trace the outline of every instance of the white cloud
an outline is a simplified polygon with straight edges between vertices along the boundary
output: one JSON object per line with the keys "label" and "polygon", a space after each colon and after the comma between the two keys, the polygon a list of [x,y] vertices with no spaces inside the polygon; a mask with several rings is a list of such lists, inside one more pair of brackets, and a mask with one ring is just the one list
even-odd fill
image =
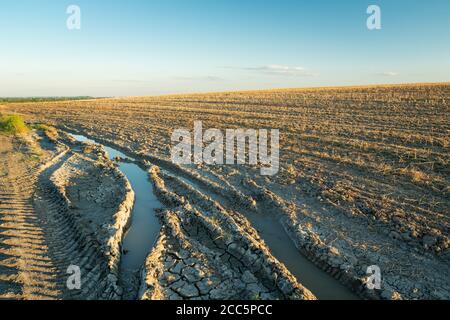
{"label": "white cloud", "polygon": [[383,72],[378,74],[381,75],[390,77],[397,76],[399,75],[399,73],[391,71],[387,71],[389,72]]}
{"label": "white cloud", "polygon": [[187,81],[220,81],[224,80],[223,78],[215,76],[176,76],[172,78],[176,80]]}
{"label": "white cloud", "polygon": [[237,68],[239,69],[253,71],[262,73],[270,75],[285,76],[318,76],[318,73],[313,73],[302,67],[296,67],[281,65],[267,65],[265,66],[255,67],[251,67]]}

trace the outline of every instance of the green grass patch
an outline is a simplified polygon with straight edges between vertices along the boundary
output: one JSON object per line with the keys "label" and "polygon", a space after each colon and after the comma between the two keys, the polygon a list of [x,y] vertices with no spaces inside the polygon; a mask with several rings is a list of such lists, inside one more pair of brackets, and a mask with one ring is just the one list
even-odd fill
{"label": "green grass patch", "polygon": [[51,126],[44,124],[33,124],[29,126],[31,129],[43,131],[48,138],[52,141],[56,140],[58,138],[58,134],[57,129]]}
{"label": "green grass patch", "polygon": [[40,155],[34,154],[32,156],[31,154],[28,158],[29,161],[34,162],[39,162],[40,160]]}
{"label": "green grass patch", "polygon": [[0,115],[0,133],[2,133],[8,135],[15,135],[27,133],[29,129],[23,120],[19,115],[3,115],[5,116]]}

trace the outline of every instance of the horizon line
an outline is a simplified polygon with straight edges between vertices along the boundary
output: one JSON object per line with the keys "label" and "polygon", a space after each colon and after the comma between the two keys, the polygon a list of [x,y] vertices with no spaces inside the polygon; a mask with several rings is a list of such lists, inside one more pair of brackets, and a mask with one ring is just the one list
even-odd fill
{"label": "horizon line", "polygon": [[[395,87],[421,85],[450,85],[450,81],[445,81],[443,82],[416,82],[394,83],[379,83],[356,85],[332,85],[322,86],[300,87],[276,87],[264,89],[229,90],[211,91],[185,92],[180,92],[157,94],[130,96],[97,96],[85,95],[63,96],[59,95],[49,96],[0,96],[0,100],[3,99],[65,99],[64,102],[75,101],[82,101],[110,99],[140,98],[151,97],[177,96],[178,95],[203,95],[210,94],[243,93],[277,91],[300,90],[340,89],[360,88],[383,87]],[[26,101],[25,103],[34,103],[31,101]],[[51,101],[40,101],[43,102],[53,102]]]}

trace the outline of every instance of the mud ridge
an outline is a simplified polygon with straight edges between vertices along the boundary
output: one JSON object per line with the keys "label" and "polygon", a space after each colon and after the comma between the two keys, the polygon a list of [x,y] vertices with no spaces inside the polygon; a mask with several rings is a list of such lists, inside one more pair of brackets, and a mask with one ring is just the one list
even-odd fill
{"label": "mud ridge", "polygon": [[236,213],[227,212],[224,208],[193,189],[183,186],[185,196],[180,196],[181,188],[173,192],[176,187],[155,165],[150,171],[157,193],[168,208],[159,214],[163,227],[158,244],[148,258],[142,276],[144,281],[140,291],[141,298],[148,299],[315,299],[314,295],[296,281],[286,268],[274,258],[246,219]]}

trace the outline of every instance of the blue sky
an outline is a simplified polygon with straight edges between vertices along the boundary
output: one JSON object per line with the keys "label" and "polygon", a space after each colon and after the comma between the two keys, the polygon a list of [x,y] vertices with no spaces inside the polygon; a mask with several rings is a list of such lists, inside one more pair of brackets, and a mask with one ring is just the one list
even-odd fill
{"label": "blue sky", "polygon": [[[450,81],[450,0],[415,1],[399,0],[380,1],[376,0],[314,1],[292,0],[131,0],[127,1],[109,0],[2,0],[0,6],[0,96],[92,95],[97,96],[117,96],[271,88],[388,83]],[[380,5],[382,15],[382,30],[369,31],[366,26],[366,8],[372,4]],[[66,9],[71,3],[81,7],[81,30],[68,31]]]}

